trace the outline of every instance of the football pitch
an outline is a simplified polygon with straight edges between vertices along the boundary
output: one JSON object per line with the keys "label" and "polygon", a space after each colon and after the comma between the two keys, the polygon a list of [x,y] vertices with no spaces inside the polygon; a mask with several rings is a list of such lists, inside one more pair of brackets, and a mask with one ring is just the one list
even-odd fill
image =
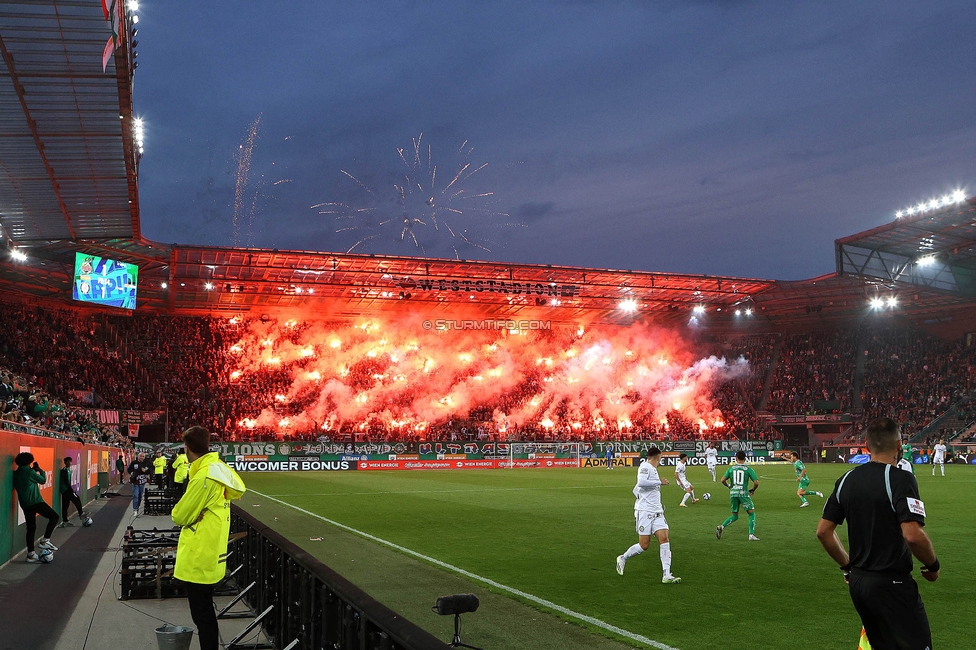
{"label": "football pitch", "polygon": [[[490,650],[505,648],[673,648],[679,650],[703,650],[733,645],[757,650],[815,646],[824,650],[854,650],[861,629],[839,570],[824,552],[814,534],[824,501],[811,496],[812,506],[800,510],[792,468],[783,464],[754,465],[762,483],[755,496],[759,542],[749,542],[745,513],[717,541],[714,532],[728,514],[728,491],[699,466],[688,470],[698,496],[709,491],[713,499],[679,509],[682,492],[674,485],[672,468],[661,467],[661,475],[673,483],[663,489],[673,553],[672,571],[684,581],[680,585],[663,585],[656,540],[645,553],[630,560],[622,578],[614,571],[614,559],[637,540],[633,517],[635,468],[360,472],[242,473],[249,490],[240,505],[403,616],[449,642],[454,618],[437,616],[430,609],[439,596],[473,591],[483,600],[479,611],[464,615],[463,642]],[[943,566],[939,582],[927,583],[914,570],[932,625],[935,649],[970,647],[973,634],[966,623],[969,605],[976,601],[976,553],[972,545],[976,505],[976,468],[948,465],[946,478],[931,476],[930,466],[919,466],[916,471],[927,513],[927,526]],[[849,465],[808,465],[812,488],[829,494],[835,481]],[[846,526],[838,529],[846,544]]]}

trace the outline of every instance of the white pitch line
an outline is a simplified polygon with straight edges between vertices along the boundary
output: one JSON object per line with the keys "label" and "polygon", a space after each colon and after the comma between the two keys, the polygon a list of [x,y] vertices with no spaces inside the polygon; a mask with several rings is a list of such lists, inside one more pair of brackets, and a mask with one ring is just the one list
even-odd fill
{"label": "white pitch line", "polygon": [[619,489],[621,485],[600,485],[596,486],[561,486],[541,488],[503,488],[481,487],[474,489],[448,490],[416,490],[384,491],[333,493],[309,493],[262,495],[270,497],[302,497],[357,496],[388,495],[428,493],[482,493],[488,491],[542,491],[562,489],[595,489],[612,488]]}
{"label": "white pitch line", "polygon": [[542,598],[530,594],[425,555],[322,516],[255,490],[248,490],[251,492],[351,533],[448,570],[468,578],[507,592],[568,616],[634,641],[661,650],[677,650],[679,649],[631,632],[587,615],[569,609]]}

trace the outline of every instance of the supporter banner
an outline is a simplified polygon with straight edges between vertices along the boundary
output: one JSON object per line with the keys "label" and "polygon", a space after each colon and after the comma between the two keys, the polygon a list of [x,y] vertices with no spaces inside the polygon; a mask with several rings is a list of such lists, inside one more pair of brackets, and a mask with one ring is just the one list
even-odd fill
{"label": "supporter banner", "polygon": [[93,391],[87,390],[70,390],[68,393],[84,404],[90,405],[94,405],[95,401],[95,395]]}
{"label": "supporter banner", "polygon": [[126,424],[147,425],[157,423],[165,419],[166,415],[166,411],[149,411],[102,409],[80,408],[72,410],[91,419],[95,419],[102,424],[115,424],[113,425]]}
{"label": "supporter banner", "polygon": [[67,439],[68,435],[55,432],[42,428],[29,425],[0,420],[0,429],[17,433],[41,436],[59,436]]}
{"label": "supporter banner", "polygon": [[764,441],[716,440],[702,440],[676,441],[660,440],[658,441],[616,441],[596,442],[592,444],[592,450],[599,456],[605,456],[607,449],[612,449],[615,454],[646,451],[652,446],[656,446],[664,452],[684,452],[690,454],[703,454],[709,443],[714,442],[719,454],[731,455],[741,450],[747,453],[771,452],[784,449],[782,440]]}
{"label": "supporter banner", "polygon": [[[313,455],[331,458],[346,457],[360,457],[364,459],[375,456],[404,455],[430,456],[436,458],[440,456],[463,456],[467,458],[508,458],[513,452],[516,456],[540,453],[543,448],[551,454],[552,444],[475,442],[382,443],[352,443],[308,442],[290,442],[220,443],[215,450],[220,452],[221,456],[261,455],[268,456]],[[555,454],[559,456],[575,456],[575,448],[566,444],[557,446]],[[580,443],[580,453],[584,455],[593,453],[593,443]]]}
{"label": "supporter banner", "polygon": [[800,415],[781,415],[767,414],[762,417],[770,424],[796,424],[819,423],[852,423],[852,416],[849,414],[822,414]]}

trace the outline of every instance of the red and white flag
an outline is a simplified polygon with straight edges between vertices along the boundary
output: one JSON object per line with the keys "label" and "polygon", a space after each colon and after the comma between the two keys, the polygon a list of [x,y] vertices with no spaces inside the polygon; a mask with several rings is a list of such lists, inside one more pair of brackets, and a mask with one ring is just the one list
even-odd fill
{"label": "red and white flag", "polygon": [[122,4],[123,0],[101,0],[103,12],[106,22],[110,22],[111,34],[107,41],[102,53],[103,72],[107,71],[107,65],[117,47],[121,44],[122,38]]}

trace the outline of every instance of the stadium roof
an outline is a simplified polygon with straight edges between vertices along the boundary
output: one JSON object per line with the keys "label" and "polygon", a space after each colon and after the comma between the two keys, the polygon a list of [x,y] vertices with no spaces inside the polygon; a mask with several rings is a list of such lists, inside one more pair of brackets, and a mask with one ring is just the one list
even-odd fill
{"label": "stadium roof", "polygon": [[976,197],[965,200],[961,198],[950,205],[919,210],[915,214],[900,216],[891,223],[836,241],[837,273],[868,277],[891,283],[904,283],[976,297]]}
{"label": "stadium roof", "polygon": [[0,4],[0,52],[4,64],[0,68],[0,225],[4,235],[16,244],[57,240],[97,240],[140,237],[137,178],[138,152],[135,142],[131,92],[134,56],[129,14],[122,22],[120,41],[103,72],[103,51],[113,31],[98,0],[16,0]]}
{"label": "stadium roof", "polygon": [[[851,274],[833,274],[798,282],[650,272],[319,252],[177,246],[121,240],[98,243],[56,242],[32,247],[26,260],[16,261],[7,256],[0,260],[0,286],[6,294],[64,302],[70,298],[75,251],[132,262],[140,267],[138,310],[183,314],[293,314],[346,321],[367,316],[415,314],[427,319],[538,319],[560,324],[604,322],[622,324],[645,319],[668,324],[688,324],[693,316],[702,327],[738,330],[828,326],[872,317],[895,316],[917,320],[942,319],[974,306],[974,299],[952,292],[909,286]],[[872,310],[868,303],[871,298],[894,299],[898,307]],[[701,305],[705,313],[694,312]]]}
{"label": "stadium roof", "polygon": [[300,312],[328,319],[352,319],[371,314],[414,313],[429,318],[541,319],[563,324],[595,322],[629,323],[639,319],[750,331],[749,327],[812,327],[868,318],[867,300],[880,298],[898,306],[885,312],[918,320],[950,318],[957,310],[976,309],[976,256],[973,252],[976,230],[973,200],[941,208],[929,204],[888,225],[837,241],[837,274],[796,282],[699,275],[317,252],[165,245],[143,240],[139,222],[137,121],[132,112],[132,77],[136,64],[132,11],[121,17],[120,43],[102,70],[102,54],[112,31],[99,3],[91,0],[16,0],[0,4],[0,227],[4,245],[19,253],[0,255],[0,291],[4,296],[62,304],[70,303],[75,253],[81,251],[139,265],[138,309],[177,314],[216,314]]}

